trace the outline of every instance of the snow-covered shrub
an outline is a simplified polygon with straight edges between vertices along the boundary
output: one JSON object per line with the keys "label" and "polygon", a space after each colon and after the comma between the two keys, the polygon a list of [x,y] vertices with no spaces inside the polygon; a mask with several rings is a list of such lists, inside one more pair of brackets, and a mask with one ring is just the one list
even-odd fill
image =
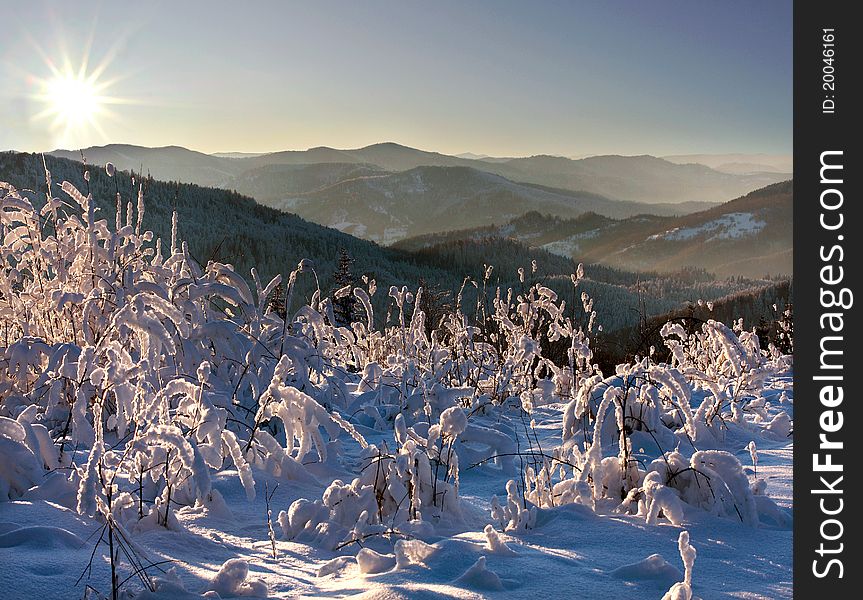
{"label": "snow-covered shrub", "polygon": [[501,528],[505,531],[523,532],[535,527],[537,512],[535,506],[528,507],[522,504],[515,480],[509,480],[506,485],[507,497],[505,505],[501,506],[496,496],[491,498],[491,517],[500,524]]}
{"label": "snow-covered shrub", "polygon": [[241,559],[230,559],[223,564],[210,583],[210,589],[221,597],[236,597],[240,596],[247,597],[266,598],[268,594],[267,584],[260,580],[248,581],[249,570],[248,563]]}
{"label": "snow-covered shrub", "polygon": [[[563,413],[562,444],[523,470],[524,499],[541,508],[576,502],[596,508],[598,502],[622,512],[636,512],[652,524],[661,516],[677,524],[683,523],[686,504],[757,526],[760,512],[776,514],[775,505],[759,509],[749,482],[737,457],[720,450],[697,450],[698,446],[715,447],[723,441],[729,426],[742,430],[754,426],[764,432],[788,434],[791,418],[782,410],[767,422],[766,403],[760,395],[769,379],[786,368],[783,362],[774,360],[760,350],[756,336],[738,327],[736,332],[718,322],[708,321],[696,334],[687,334],[681,325],[669,322],[662,330],[673,355],[672,364],[655,363],[649,356],[618,365],[613,376],[604,377],[596,372],[582,377]],[[633,444],[652,446],[661,456],[648,465],[634,456]],[[691,456],[684,456],[681,446],[693,449]]]}
{"label": "snow-covered shrub", "polygon": [[[7,183],[1,185],[5,267],[0,283],[0,302],[8,344],[1,351],[0,386],[5,392],[1,411],[14,418],[27,407],[29,431],[50,432],[62,455],[44,464],[56,468],[70,447],[89,449],[89,457],[80,470],[80,508],[90,514],[99,493],[93,475],[101,466],[111,466],[114,485],[125,481],[127,490],[159,499],[167,511],[172,501],[199,502],[209,491],[209,470],[233,461],[250,498],[255,494],[250,462],[268,466],[277,476],[304,477],[301,462],[312,447],[323,461],[327,452],[321,429],[333,438],[340,428],[320,403],[298,387],[330,401],[336,388],[320,357],[332,357],[329,344],[334,334],[315,310],[300,310],[291,324],[264,308],[279,278],[262,287],[255,274],[257,297],[230,265],[212,262],[201,268],[190,256],[185,244],[178,239],[176,223],[169,249],[141,228],[145,201],[139,187],[136,209],[130,202],[123,224],[121,201],[113,227],[101,218],[92,198],[65,181],[60,188],[72,203],[48,195],[41,209]],[[124,449],[102,449],[101,438],[128,439]],[[55,452],[48,436],[31,433],[44,445],[43,460]],[[302,264],[290,276],[292,282],[309,264]],[[274,435],[283,435],[284,442],[276,443]]]}
{"label": "snow-covered shrub", "polygon": [[326,488],[320,501],[296,500],[286,512],[282,510],[277,519],[284,536],[290,539],[308,539],[334,549],[379,534],[408,534],[427,523],[435,523],[446,516],[459,518],[459,460],[454,448],[458,437],[469,426],[462,408],[452,407],[440,414],[439,422],[429,427],[424,422],[408,428],[402,415],[397,416],[394,423],[396,450],[391,453],[386,446],[365,445],[361,455],[360,475],[348,484],[337,479]]}
{"label": "snow-covered shrub", "polygon": [[679,451],[673,451],[651,462],[639,488],[634,488],[617,510],[629,510],[634,499],[638,499],[638,513],[644,517],[648,524],[654,524],[661,514],[675,525],[683,524],[684,519],[683,503],[701,508],[719,516],[737,519],[755,528],[759,523],[758,512],[754,496],[739,460],[730,453],[722,451],[696,451],[688,461]]}
{"label": "snow-covered shrub", "polygon": [[[42,452],[54,454],[54,450],[49,438],[45,435],[44,428],[39,430],[25,421],[15,420],[0,416],[0,488],[0,502],[20,497],[31,487],[37,484],[45,473],[45,458]],[[54,456],[48,456],[49,464],[54,462]]]}
{"label": "snow-covered shrub", "polygon": [[703,390],[708,394],[701,409],[703,422],[712,427],[715,421],[730,421],[737,424],[743,423],[745,412],[758,411],[757,397],[766,380],[776,372],[776,359],[771,359],[761,350],[758,336],[753,332],[743,330],[742,322],[738,322],[733,330],[721,322],[710,320],[702,324],[700,331],[687,333],[680,324],[670,322],[664,326],[661,333],[671,353],[671,366],[677,368],[696,389]]}

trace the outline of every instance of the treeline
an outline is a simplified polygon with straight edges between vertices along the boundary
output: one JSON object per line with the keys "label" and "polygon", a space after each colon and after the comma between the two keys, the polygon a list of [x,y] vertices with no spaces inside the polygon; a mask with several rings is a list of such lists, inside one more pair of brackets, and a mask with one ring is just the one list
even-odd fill
{"label": "treeline", "polygon": [[734,293],[710,302],[691,302],[682,307],[657,316],[640,313],[637,323],[610,333],[601,335],[597,340],[596,358],[603,370],[638,356],[645,357],[653,347],[655,360],[663,361],[669,358],[660,333],[662,326],[669,321],[679,321],[689,333],[700,328],[701,324],[712,319],[729,325],[742,318],[744,329],[757,331],[762,349],[774,343],[783,353],[791,353],[793,349],[793,282],[789,280],[777,280],[758,287]]}

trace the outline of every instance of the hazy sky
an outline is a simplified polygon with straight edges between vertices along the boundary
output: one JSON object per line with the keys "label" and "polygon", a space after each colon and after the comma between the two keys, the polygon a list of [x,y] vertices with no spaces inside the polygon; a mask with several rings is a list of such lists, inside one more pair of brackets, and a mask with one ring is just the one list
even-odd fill
{"label": "hazy sky", "polygon": [[[214,0],[51,2],[44,0],[0,0],[0,149],[41,150],[118,142],[155,146],[176,144],[207,152],[300,149],[321,145],[349,148],[387,140],[446,153],[472,152],[502,156],[546,153],[559,155],[724,152],[790,152],[792,136],[791,1],[727,1],[661,0],[542,2],[469,1],[246,2]],[[76,69],[87,54],[89,70],[108,60],[98,81],[113,83],[100,94],[123,100],[94,117],[101,131],[89,126],[64,135],[48,118],[33,119],[46,108],[46,100],[34,98],[51,75],[47,61],[62,65],[65,56]]]}

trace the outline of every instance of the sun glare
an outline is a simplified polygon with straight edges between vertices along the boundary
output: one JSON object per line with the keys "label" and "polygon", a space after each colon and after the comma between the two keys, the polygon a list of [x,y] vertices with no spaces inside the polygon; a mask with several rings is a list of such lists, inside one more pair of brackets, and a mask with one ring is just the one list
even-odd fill
{"label": "sun glare", "polygon": [[126,103],[127,102],[105,94],[112,82],[103,80],[101,76],[104,70],[104,65],[88,73],[86,59],[79,69],[73,69],[67,60],[65,68],[58,68],[48,62],[51,75],[44,79],[37,79],[38,92],[33,97],[40,105],[40,112],[34,115],[34,121],[48,121],[50,129],[55,138],[55,143],[72,147],[87,144],[106,137],[102,125],[105,120],[116,118],[106,106],[110,104]]}
{"label": "sun glare", "polygon": [[92,124],[101,109],[101,101],[93,82],[81,77],[70,74],[65,74],[47,81],[45,88],[45,99],[50,111],[60,123],[68,127],[77,127],[87,124]]}

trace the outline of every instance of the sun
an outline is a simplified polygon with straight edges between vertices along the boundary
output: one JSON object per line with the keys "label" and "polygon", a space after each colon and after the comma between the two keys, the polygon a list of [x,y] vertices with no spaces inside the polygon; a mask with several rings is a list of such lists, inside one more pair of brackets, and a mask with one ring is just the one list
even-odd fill
{"label": "sun", "polygon": [[94,123],[102,107],[102,101],[94,81],[70,73],[66,73],[46,81],[43,97],[48,106],[49,114],[54,116],[57,123],[68,128],[75,128]]}
{"label": "sun", "polygon": [[109,109],[108,105],[128,102],[108,94],[108,89],[114,82],[104,80],[103,76],[105,65],[88,72],[86,59],[78,69],[72,67],[70,61],[64,59],[65,67],[59,68],[52,63],[47,62],[50,72],[48,77],[36,80],[36,92],[32,97],[39,105],[40,111],[33,116],[33,121],[47,121],[55,143],[70,147],[86,145],[97,139],[107,138],[102,126],[106,119],[117,119]]}

